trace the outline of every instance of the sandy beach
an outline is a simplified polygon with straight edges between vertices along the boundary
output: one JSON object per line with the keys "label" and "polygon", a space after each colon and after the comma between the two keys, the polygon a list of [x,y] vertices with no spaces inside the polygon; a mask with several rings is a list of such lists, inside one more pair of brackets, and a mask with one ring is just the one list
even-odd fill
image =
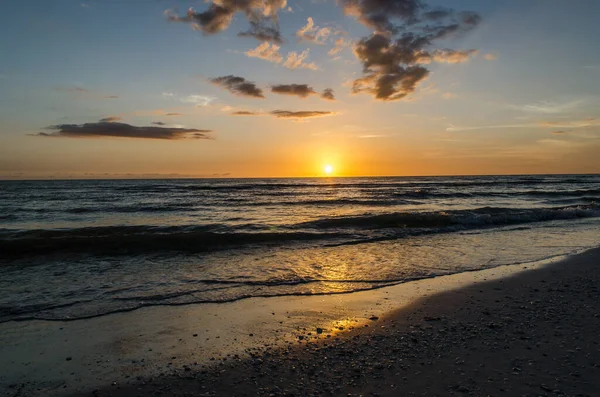
{"label": "sandy beach", "polygon": [[66,322],[33,321],[2,324],[2,395],[118,396],[177,395],[547,395],[596,395],[599,385],[597,378],[600,355],[596,336],[600,330],[600,316],[597,266],[600,262],[599,248],[559,261],[510,266],[429,279],[371,291],[338,295],[244,300],[227,304],[150,308],[91,319]]}

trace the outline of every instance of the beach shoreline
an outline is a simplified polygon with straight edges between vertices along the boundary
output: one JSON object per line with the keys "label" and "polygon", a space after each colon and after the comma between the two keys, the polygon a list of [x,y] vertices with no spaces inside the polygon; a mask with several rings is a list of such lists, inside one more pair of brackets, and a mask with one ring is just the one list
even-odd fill
{"label": "beach shoreline", "polygon": [[[265,298],[253,298],[227,304],[148,308],[86,320],[63,322],[32,321],[0,325],[2,332],[2,368],[7,369],[0,379],[6,395],[89,395],[93,390],[98,395],[145,395],[167,389],[170,396],[188,393],[210,393],[204,395],[311,394],[365,394],[368,389],[380,394],[392,393],[396,388],[372,388],[376,379],[385,379],[390,370],[411,371],[408,356],[425,364],[419,373],[432,375],[448,369],[430,369],[434,364],[428,348],[421,351],[407,350],[412,343],[425,347],[433,342],[441,347],[449,343],[447,338],[468,320],[484,340],[493,339],[495,330],[511,326],[506,317],[519,324],[520,309],[494,306],[507,288],[512,291],[511,304],[527,307],[527,300],[533,298],[543,306],[544,295],[557,293],[539,287],[533,292],[523,290],[518,297],[519,285],[535,283],[545,286],[561,282],[557,277],[572,277],[581,285],[583,278],[594,281],[594,264],[600,263],[600,249],[594,249],[550,265],[545,262],[508,266],[423,280],[375,290],[343,295]],[[587,353],[591,346],[588,337],[599,331],[598,304],[589,304],[591,333],[584,339]],[[569,301],[558,305],[579,305],[578,296],[583,293],[593,297],[599,291],[587,282],[583,291],[561,297]],[[478,382],[470,381],[439,393],[482,390]],[[395,383],[418,393],[418,387],[406,373]],[[347,386],[343,375],[325,374],[325,371],[350,371]],[[461,354],[480,360],[466,343]],[[386,354],[382,355],[371,351],[374,340]],[[326,380],[331,377],[346,385],[340,389]],[[512,310],[511,315],[495,315],[498,310]],[[539,384],[553,390],[549,380]],[[543,395],[544,389],[539,385],[535,392]],[[269,392],[269,383],[276,386],[275,392]],[[548,338],[540,337],[540,343],[547,344]],[[597,355],[597,345],[591,351]],[[420,342],[406,342],[414,338]]]}

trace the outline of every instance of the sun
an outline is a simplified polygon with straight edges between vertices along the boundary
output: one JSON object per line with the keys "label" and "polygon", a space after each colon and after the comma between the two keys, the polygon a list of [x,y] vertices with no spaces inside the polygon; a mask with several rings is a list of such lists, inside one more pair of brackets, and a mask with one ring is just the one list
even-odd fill
{"label": "sun", "polygon": [[332,166],[328,164],[326,165],[325,165],[323,170],[326,175],[331,175],[333,172],[334,171],[333,166]]}

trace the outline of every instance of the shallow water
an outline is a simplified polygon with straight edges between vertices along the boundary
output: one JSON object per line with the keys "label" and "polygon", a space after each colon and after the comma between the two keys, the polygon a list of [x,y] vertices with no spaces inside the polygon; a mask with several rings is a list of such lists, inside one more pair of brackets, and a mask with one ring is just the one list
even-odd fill
{"label": "shallow water", "polygon": [[153,305],[230,301],[253,296],[271,296],[295,294],[330,294],[375,288],[422,278],[513,263],[521,263],[580,251],[600,244],[600,209],[595,203],[600,197],[600,176],[516,176],[502,177],[380,178],[241,180],[66,181],[0,182],[0,321],[31,318],[76,319]]}

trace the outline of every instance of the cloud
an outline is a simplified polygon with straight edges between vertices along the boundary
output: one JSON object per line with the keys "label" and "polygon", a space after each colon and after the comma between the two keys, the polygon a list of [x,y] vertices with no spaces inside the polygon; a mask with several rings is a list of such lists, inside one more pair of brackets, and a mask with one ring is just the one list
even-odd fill
{"label": "cloud", "polygon": [[109,117],[103,118],[99,121],[102,122],[114,122],[122,120],[122,118],[118,116],[111,116]]}
{"label": "cloud", "polygon": [[159,126],[164,126],[167,124],[163,122],[158,121],[160,122],[152,122],[151,124]]}
{"label": "cloud", "polygon": [[128,124],[116,122],[108,122],[102,120],[94,123],[76,124],[63,124],[46,127],[52,132],[42,132],[33,135],[44,137],[88,138],[99,137],[118,137],[127,138],[150,139],[177,140],[182,139],[212,139],[208,134],[213,130],[207,130],[183,128],[170,128],[155,126],[133,126]]}
{"label": "cloud", "polygon": [[247,36],[256,38],[262,41],[268,41],[281,42],[281,36],[279,32],[278,11],[287,7],[287,0],[209,0],[210,4],[207,10],[197,13],[194,9],[190,8],[185,16],[179,16],[170,10],[166,10],[164,14],[169,21],[187,23],[191,24],[193,30],[201,31],[205,35],[217,34],[227,29],[231,23],[235,14],[239,12],[243,13],[250,24],[250,29],[245,32],[241,32],[239,36]]}
{"label": "cloud", "polygon": [[89,90],[79,86],[61,86],[53,88],[57,91],[62,92],[81,94],[91,93],[90,92]]}
{"label": "cloud", "polygon": [[445,99],[453,99],[458,97],[459,96],[455,94],[450,92],[446,92],[442,94],[442,97]]}
{"label": "cloud", "polygon": [[570,112],[585,102],[584,100],[573,100],[575,101],[563,102],[562,103],[551,101],[542,101],[521,106],[510,106],[513,108],[527,112],[535,113],[550,114],[554,114]]}
{"label": "cloud", "polygon": [[358,135],[357,138],[364,139],[369,139],[384,138],[392,136],[393,135],[383,134],[368,134],[366,135]]}
{"label": "cloud", "polygon": [[333,89],[329,88],[328,88],[324,90],[321,95],[321,98],[327,100],[335,101],[335,98]]}
{"label": "cloud", "polygon": [[283,58],[279,52],[280,46],[273,44],[267,43],[263,43],[255,48],[250,50],[245,53],[248,57],[252,57],[261,59],[265,60],[269,62],[278,63],[282,62]]}
{"label": "cloud", "polygon": [[59,92],[72,94],[74,98],[78,98],[93,99],[117,99],[120,97],[116,95],[110,95],[93,91],[78,85],[67,85],[65,86],[58,86],[53,88],[53,90]]}
{"label": "cloud", "polygon": [[579,128],[600,127],[600,119],[592,118],[587,118],[582,120],[560,121],[544,121],[539,123],[539,126],[543,127],[564,128]]}
{"label": "cloud", "polygon": [[581,120],[559,121],[543,121],[532,123],[510,124],[489,125],[473,126],[456,126],[452,125],[446,128],[446,131],[452,132],[489,129],[501,129],[524,128],[547,128],[558,129],[556,128],[565,129],[581,129],[595,127],[600,127],[600,119],[590,118]]}
{"label": "cloud", "polygon": [[296,52],[289,52],[284,62],[284,57],[279,53],[280,47],[279,45],[267,43],[263,43],[256,47],[244,53],[249,57],[261,59],[272,63],[281,64],[283,61],[283,66],[290,69],[304,68],[312,70],[318,70],[317,65],[312,62],[305,62],[309,55],[309,48],[300,53]]}
{"label": "cloud", "polygon": [[179,100],[184,103],[190,103],[194,104],[199,107],[207,106],[209,104],[217,98],[201,95],[189,95],[187,96],[181,97]]}
{"label": "cloud", "polygon": [[477,26],[481,19],[478,14],[471,12],[459,12],[449,9],[432,9],[420,0],[340,0],[347,15],[353,16],[364,25],[372,30],[373,34],[360,40],[355,46],[354,53],[363,66],[363,77],[356,79],[352,86],[353,93],[368,93],[378,100],[391,101],[403,99],[414,92],[419,84],[429,76],[430,71],[421,65],[432,61],[458,63],[467,59],[476,50],[457,51],[449,49],[430,49],[436,42],[469,32]]}
{"label": "cloud", "polygon": [[183,114],[175,112],[168,112],[170,113],[166,113],[165,116],[173,117],[176,116],[182,116]]}
{"label": "cloud", "polygon": [[558,131],[553,131],[552,134],[565,134],[571,131],[569,130],[560,130]]}
{"label": "cloud", "polygon": [[261,115],[261,113],[249,111],[235,111],[229,114],[236,116],[257,116]]}
{"label": "cloud", "polygon": [[292,119],[300,119],[322,117],[335,115],[336,113],[329,111],[293,111],[279,110],[275,110],[269,113],[277,118]]}
{"label": "cloud", "polygon": [[318,67],[312,62],[305,62],[309,55],[309,49],[306,49],[300,53],[294,52],[289,52],[286,60],[283,65],[285,67],[291,69],[303,68],[313,70],[318,70]]}
{"label": "cloud", "polygon": [[246,78],[230,75],[209,79],[215,85],[222,87],[226,89],[235,95],[242,96],[258,98],[264,98],[263,91],[252,82],[246,80]]}
{"label": "cloud", "polygon": [[490,53],[487,53],[483,55],[483,58],[489,61],[492,61],[498,59],[498,55]]}
{"label": "cloud", "polygon": [[353,43],[352,40],[343,38],[344,37],[340,37],[336,39],[334,43],[334,47],[332,48],[328,51],[328,55],[332,56],[336,55],[344,49],[344,48],[351,47]]}
{"label": "cloud", "polygon": [[275,85],[271,87],[271,91],[278,94],[298,96],[298,97],[305,98],[309,96],[318,93],[314,89],[306,84],[283,84],[279,85]]}
{"label": "cloud", "polygon": [[282,43],[281,34],[278,27],[269,26],[256,22],[250,21],[251,27],[248,31],[238,33],[238,37],[252,37],[260,41],[269,42]]}
{"label": "cloud", "polygon": [[302,41],[308,41],[316,44],[323,45],[327,39],[332,33],[331,29],[326,27],[322,28],[316,27],[313,18],[309,17],[307,19],[307,24],[299,30],[297,31],[296,36]]}
{"label": "cloud", "polygon": [[467,62],[471,56],[477,55],[477,50],[462,50],[458,51],[449,49],[443,49],[441,50],[433,50],[430,55],[432,60],[439,63],[447,63],[454,64]]}

